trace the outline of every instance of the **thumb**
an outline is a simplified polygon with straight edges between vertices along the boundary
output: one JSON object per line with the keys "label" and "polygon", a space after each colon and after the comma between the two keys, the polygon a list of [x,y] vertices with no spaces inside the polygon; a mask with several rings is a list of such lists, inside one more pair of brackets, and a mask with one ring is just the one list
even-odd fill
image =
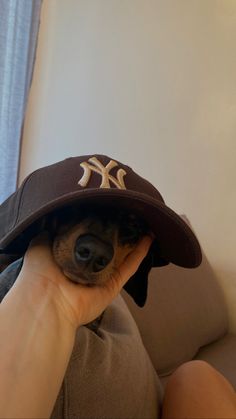
{"label": "thumb", "polygon": [[140,241],[135,248],[126,258],[120,267],[119,270],[121,286],[121,289],[130,278],[138,269],[145,256],[146,256],[150,248],[151,244],[153,240],[150,236],[144,236]]}

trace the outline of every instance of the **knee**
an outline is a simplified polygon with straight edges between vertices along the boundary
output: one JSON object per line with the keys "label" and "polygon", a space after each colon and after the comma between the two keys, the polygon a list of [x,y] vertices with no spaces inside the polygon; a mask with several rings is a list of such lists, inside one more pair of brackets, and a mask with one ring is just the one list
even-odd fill
{"label": "knee", "polygon": [[201,360],[194,360],[183,363],[181,366],[178,367],[174,373],[175,374],[183,374],[190,373],[191,371],[192,374],[203,373],[211,373],[216,370],[210,365],[210,364],[205,361]]}
{"label": "knee", "polygon": [[168,383],[172,388],[176,388],[176,385],[186,388],[189,387],[189,389],[199,387],[197,388],[206,389],[209,393],[209,388],[216,389],[222,389],[222,391],[230,392],[233,394],[235,394],[234,390],[232,386],[226,379],[223,375],[208,363],[204,361],[200,360],[194,360],[185,363],[180,366],[176,370],[172,375]]}
{"label": "knee", "polygon": [[208,381],[212,378],[217,376],[218,372],[208,363],[204,361],[200,360],[193,360],[185,363],[178,367],[172,375],[170,379],[170,382],[178,382],[178,384],[182,382],[187,382],[185,383],[193,382],[197,383],[198,382],[201,386],[201,382],[206,380]]}
{"label": "knee", "polygon": [[236,401],[234,389],[224,376],[222,375],[207,362],[199,360],[193,360],[185,363],[178,367],[168,381],[164,398],[163,406],[164,418],[193,418],[197,417],[212,418],[218,417],[225,418],[236,418]]}

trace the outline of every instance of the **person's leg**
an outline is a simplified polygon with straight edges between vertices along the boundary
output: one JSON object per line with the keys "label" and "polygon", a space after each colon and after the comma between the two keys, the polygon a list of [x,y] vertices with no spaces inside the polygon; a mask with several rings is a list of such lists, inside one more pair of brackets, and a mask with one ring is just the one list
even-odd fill
{"label": "person's leg", "polygon": [[163,406],[162,419],[194,419],[214,419],[219,418],[236,419],[236,394],[230,383],[218,372],[206,362],[197,360],[188,362],[179,367],[172,375],[167,385],[164,397]]}

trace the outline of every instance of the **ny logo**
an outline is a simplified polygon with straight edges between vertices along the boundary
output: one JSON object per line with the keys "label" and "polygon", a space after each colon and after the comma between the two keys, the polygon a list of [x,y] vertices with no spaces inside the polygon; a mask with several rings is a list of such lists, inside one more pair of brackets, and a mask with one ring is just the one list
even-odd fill
{"label": "ny logo", "polygon": [[[78,184],[83,187],[86,187],[90,179],[92,172],[98,173],[101,177],[101,181],[100,188],[110,188],[110,182],[114,184],[118,189],[126,189],[123,178],[126,174],[125,170],[121,169],[117,170],[117,179],[109,173],[114,167],[118,166],[118,163],[112,160],[105,166],[95,157],[91,157],[93,158],[89,158],[88,162],[84,162],[79,165],[84,169],[83,175]],[[87,163],[90,162],[91,164]]]}

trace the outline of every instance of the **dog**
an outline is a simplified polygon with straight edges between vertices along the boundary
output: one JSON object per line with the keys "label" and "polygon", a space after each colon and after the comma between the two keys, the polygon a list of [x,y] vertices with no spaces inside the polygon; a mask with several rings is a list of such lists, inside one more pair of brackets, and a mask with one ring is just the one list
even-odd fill
{"label": "dog", "polygon": [[[91,206],[82,205],[78,206],[74,206],[63,208],[43,217],[34,226],[34,234],[36,235],[44,231],[48,232],[52,242],[52,251],[55,261],[59,266],[66,277],[71,281],[89,286],[101,285],[108,281],[117,270],[127,256],[134,248],[138,242],[144,235],[149,234],[149,228],[146,221],[136,214],[123,209],[119,209],[109,206],[89,205]],[[1,280],[0,293],[0,297],[8,291],[15,281],[22,265],[23,260],[22,258],[8,267],[2,272],[2,277],[7,274],[8,281],[3,291],[3,283]],[[87,326],[93,330],[96,330],[100,323],[102,316]],[[9,260],[12,261],[13,257],[8,256]]]}
{"label": "dog", "polygon": [[44,228],[49,231],[52,236],[53,242],[52,250],[56,262],[60,267],[63,272],[70,280],[91,286],[95,284],[102,284],[108,280],[118,268],[126,257],[133,249],[140,239],[149,232],[147,224],[142,218],[131,212],[111,207],[101,207],[97,206],[90,208],[80,206],[79,208],[73,207],[65,209],[53,216],[53,220],[46,220]]}

